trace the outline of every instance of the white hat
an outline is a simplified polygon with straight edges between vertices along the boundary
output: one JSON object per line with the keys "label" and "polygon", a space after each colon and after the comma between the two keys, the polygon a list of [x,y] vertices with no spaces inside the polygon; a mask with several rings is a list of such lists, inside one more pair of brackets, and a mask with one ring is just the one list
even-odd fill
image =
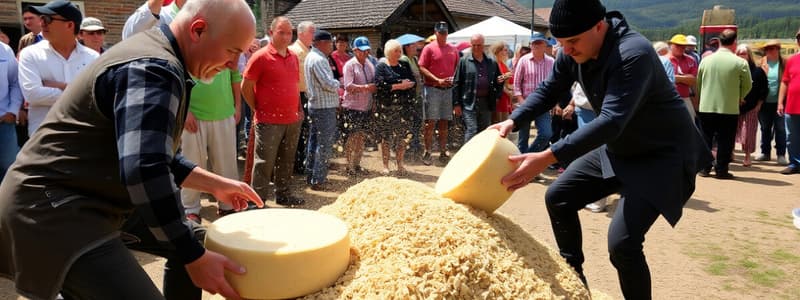
{"label": "white hat", "polygon": [[697,39],[696,37],[692,35],[688,35],[687,37],[686,35],[686,40],[688,45],[692,46],[696,46],[697,44]]}
{"label": "white hat", "polygon": [[82,21],[80,25],[80,30],[87,31],[95,31],[106,30],[104,27],[102,23],[99,19],[92,17],[87,17],[82,20]]}

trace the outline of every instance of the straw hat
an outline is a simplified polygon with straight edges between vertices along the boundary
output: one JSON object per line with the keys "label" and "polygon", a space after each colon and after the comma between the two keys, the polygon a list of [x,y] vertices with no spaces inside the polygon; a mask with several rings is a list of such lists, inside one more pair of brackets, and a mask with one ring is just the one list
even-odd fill
{"label": "straw hat", "polygon": [[776,47],[780,49],[781,47],[781,43],[780,41],[776,39],[771,39],[773,40],[770,40],[760,47],[763,49],[765,49],[771,47]]}

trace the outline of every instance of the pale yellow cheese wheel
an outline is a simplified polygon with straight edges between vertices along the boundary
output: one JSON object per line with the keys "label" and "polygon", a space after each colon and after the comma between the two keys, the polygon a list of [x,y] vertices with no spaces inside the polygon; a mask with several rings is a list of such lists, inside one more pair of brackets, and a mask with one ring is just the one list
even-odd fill
{"label": "pale yellow cheese wheel", "polygon": [[508,139],[500,137],[499,132],[493,129],[487,129],[476,135],[464,145],[460,149],[452,158],[441,174],[435,186],[435,191],[444,197],[449,198],[458,203],[462,203],[492,213],[504,203],[512,194],[501,183],[502,178],[517,168],[517,164],[510,161],[507,157],[520,153],[516,146]]}
{"label": "pale yellow cheese wheel", "polygon": [[245,267],[247,271],[245,275],[239,275],[227,272],[226,277],[233,287],[242,297],[250,299],[279,299],[300,297],[322,289],[333,284],[346,270],[349,264],[350,252],[350,243],[347,225],[339,219],[330,215],[311,210],[270,208],[237,213],[216,220],[208,229],[205,244],[208,249],[221,253]]}

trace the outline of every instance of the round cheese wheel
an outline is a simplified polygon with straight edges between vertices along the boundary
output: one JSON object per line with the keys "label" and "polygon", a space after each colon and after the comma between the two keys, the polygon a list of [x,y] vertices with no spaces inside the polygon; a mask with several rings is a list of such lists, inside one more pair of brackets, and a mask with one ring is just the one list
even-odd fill
{"label": "round cheese wheel", "polygon": [[449,198],[458,203],[462,203],[492,213],[504,203],[512,194],[501,183],[502,178],[517,168],[517,164],[510,161],[508,156],[520,154],[518,148],[508,139],[500,137],[499,131],[492,129],[487,129],[471,138],[452,158],[442,172],[435,186],[435,191],[444,197]]}
{"label": "round cheese wheel", "polygon": [[223,254],[246,268],[246,274],[242,275],[226,272],[226,278],[237,292],[244,298],[257,299],[282,299],[299,297],[322,289],[333,284],[348,268],[350,256],[350,243],[347,225],[339,219],[330,215],[311,210],[271,208],[247,211],[226,216],[213,222],[207,231],[205,244],[208,249]]}

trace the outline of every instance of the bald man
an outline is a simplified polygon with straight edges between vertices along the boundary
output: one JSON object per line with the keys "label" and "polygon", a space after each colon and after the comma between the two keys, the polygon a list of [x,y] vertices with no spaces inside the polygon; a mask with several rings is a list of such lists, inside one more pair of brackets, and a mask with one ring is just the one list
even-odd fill
{"label": "bald man", "polygon": [[[224,256],[205,249],[196,236],[204,231],[184,217],[180,200],[180,187],[205,191],[237,210],[252,202],[259,206],[264,204],[247,184],[210,173],[184,158],[178,149],[194,78],[208,82],[224,68],[235,68],[240,53],[248,47],[255,32],[255,18],[244,0],[193,0],[187,3],[169,26],[162,25],[123,41],[86,68],[67,88],[39,129],[21,151],[0,187],[0,275],[14,279],[17,293],[33,299],[55,299],[59,292],[67,299],[201,299],[201,289],[232,299],[240,298],[224,278],[225,271],[241,274],[244,269]],[[127,248],[144,251],[167,258],[163,296]]]}

